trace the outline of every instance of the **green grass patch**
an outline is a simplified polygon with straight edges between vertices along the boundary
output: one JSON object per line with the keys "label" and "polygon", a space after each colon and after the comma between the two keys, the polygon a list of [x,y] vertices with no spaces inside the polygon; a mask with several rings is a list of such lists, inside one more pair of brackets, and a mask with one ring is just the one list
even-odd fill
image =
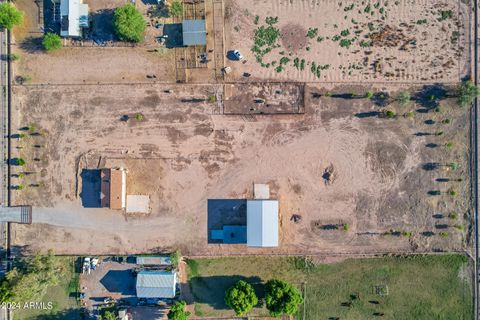
{"label": "green grass patch", "polygon": [[73,319],[71,320],[81,319],[81,307],[77,299],[79,287],[79,281],[78,264],[76,257],[54,257],[63,267],[58,269],[62,271],[58,285],[54,286],[48,288],[45,294],[39,302],[44,302],[46,307],[48,302],[52,302],[54,307],[50,310],[34,309],[28,309],[16,310],[14,315],[16,320],[19,319],[49,319],[50,317],[53,319]]}
{"label": "green grass patch", "polygon": [[367,259],[353,259],[333,264],[315,264],[310,259],[277,257],[250,257],[188,260],[190,285],[193,294],[196,299],[195,310],[201,310],[202,315],[212,317],[233,316],[233,312],[226,307],[224,301],[224,291],[238,280],[245,280],[253,285],[261,302],[249,315],[263,316],[268,314],[262,301],[264,293],[262,284],[272,278],[276,278],[290,282],[303,291],[305,282],[306,302],[304,311],[301,307],[300,316],[305,312],[305,319],[327,319],[332,316],[342,319],[372,319],[374,313],[384,313],[383,319],[473,319],[473,310],[467,258],[460,255],[444,255],[440,256],[425,256],[391,257]]}

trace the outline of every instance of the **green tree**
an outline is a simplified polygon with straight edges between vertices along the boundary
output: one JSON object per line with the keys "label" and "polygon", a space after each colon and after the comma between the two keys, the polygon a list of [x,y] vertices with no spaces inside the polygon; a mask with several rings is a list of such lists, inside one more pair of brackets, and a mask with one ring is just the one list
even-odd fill
{"label": "green tree", "polygon": [[229,307],[233,309],[236,315],[242,316],[246,314],[258,303],[258,299],[256,294],[253,288],[250,284],[243,280],[239,280],[236,284],[229,288],[225,293],[225,302]]}
{"label": "green tree", "polygon": [[142,40],[145,31],[146,23],[142,15],[136,8],[134,4],[128,3],[123,6],[115,9],[113,20],[113,24],[116,32],[121,41],[127,41],[138,42]]}
{"label": "green tree", "polygon": [[48,287],[57,285],[59,281],[59,276],[61,273],[61,266],[55,260],[55,256],[51,250],[46,254],[38,254],[34,256],[29,256],[24,258],[10,271],[6,274],[5,279],[0,290],[0,299],[5,299],[21,303],[29,301],[41,300],[45,293]]}
{"label": "green tree", "polygon": [[303,298],[297,288],[286,282],[279,280],[274,279],[268,281],[265,286],[265,300],[267,309],[269,310],[271,315],[276,317],[284,314],[291,315],[295,314],[298,310],[298,306],[303,302]]}
{"label": "green tree", "polygon": [[168,319],[177,320],[188,320],[191,313],[187,311],[185,311],[186,303],[185,301],[178,301],[174,303],[169,312],[167,315]]}
{"label": "green tree", "polygon": [[183,13],[183,5],[180,1],[176,0],[174,1],[173,1],[169,9],[169,12],[172,17],[180,17]]}
{"label": "green tree", "polygon": [[102,320],[116,320],[119,318],[114,314],[116,313],[106,310],[100,318]]}
{"label": "green tree", "polygon": [[0,4],[0,26],[10,30],[15,26],[17,25],[21,25],[23,22],[23,12],[22,12],[15,8],[15,6],[9,2],[4,2]]}
{"label": "green tree", "polygon": [[45,34],[42,41],[42,44],[44,48],[47,52],[52,52],[57,50],[61,48],[62,44],[61,39],[59,35],[55,33],[50,32],[46,34]]}
{"label": "green tree", "polygon": [[459,106],[464,107],[472,104],[474,99],[480,95],[480,89],[476,86],[475,86],[473,82],[469,80],[462,82],[457,91],[458,100]]}

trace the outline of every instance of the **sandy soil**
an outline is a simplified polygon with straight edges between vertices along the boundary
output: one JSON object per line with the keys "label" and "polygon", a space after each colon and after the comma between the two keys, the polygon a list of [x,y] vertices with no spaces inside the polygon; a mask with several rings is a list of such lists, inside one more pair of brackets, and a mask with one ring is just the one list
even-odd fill
{"label": "sandy soil", "polygon": [[[30,173],[13,181],[28,187],[14,192],[14,204],[30,203],[34,205],[33,226],[13,226],[12,244],[37,249],[54,248],[57,253],[132,253],[169,250],[176,247],[189,254],[280,253],[345,253],[456,250],[464,249],[469,226],[467,140],[468,119],[466,111],[454,106],[453,101],[443,101],[443,113],[419,112],[414,119],[382,119],[367,115],[380,109],[369,99],[314,98],[313,92],[325,92],[322,88],[306,87],[305,115],[259,116],[248,121],[241,116],[213,115],[217,105],[201,101],[221,89],[210,86],[151,85],[53,86],[14,86],[13,129],[33,124],[37,133],[18,140],[12,149],[27,161],[25,168],[14,168],[14,173]],[[274,250],[249,248],[239,245],[207,245],[207,199],[252,197],[252,183],[269,183],[272,193],[280,202],[280,247]],[[76,180],[82,168],[94,168],[121,162],[129,169],[129,186],[136,192],[151,194],[152,214],[145,216],[126,216],[108,209],[81,208],[81,179]],[[412,103],[408,106],[390,105],[399,114],[422,107]],[[334,183],[325,184],[322,177],[326,169],[334,167]],[[327,230],[330,224],[349,224],[349,230]],[[460,169],[454,172],[442,165],[454,161],[460,163]],[[441,165],[430,171],[424,169],[423,164],[437,161]],[[354,92],[359,88],[330,88],[334,92]],[[461,182],[436,182],[437,178],[460,178]],[[135,121],[132,115],[137,112],[144,114],[144,121]],[[395,236],[396,232],[413,232],[413,237]],[[453,187],[460,196],[452,197],[445,193]],[[427,196],[430,190],[441,190],[441,196]],[[301,221],[296,223],[291,220],[293,214],[302,215]],[[449,238],[439,237],[439,231],[449,230]],[[465,225],[465,233],[454,229],[455,224]],[[454,147],[447,151],[444,144],[454,141]],[[459,217],[455,220],[447,218],[454,210]],[[122,115],[131,115],[129,122],[121,122]],[[446,117],[453,121],[448,125],[440,123]],[[441,136],[423,134],[443,131]],[[392,229],[394,235],[383,235]]]}
{"label": "sandy soil", "polygon": [[[71,47],[49,54],[37,51],[29,53],[22,51],[20,60],[14,64],[14,75],[27,75],[31,77],[31,83],[53,84],[98,83],[122,83],[155,81],[160,82],[175,82],[174,51],[170,52],[166,55],[160,56],[140,47],[131,48],[111,47]],[[149,79],[146,75],[155,75],[156,79]]]}
{"label": "sandy soil", "polygon": [[[469,53],[468,46],[470,18],[468,5],[462,1],[445,1],[431,0],[413,1],[409,0],[391,1],[333,1],[279,0],[267,1],[251,0],[239,1],[227,0],[225,6],[225,41],[226,51],[237,49],[244,55],[246,62],[227,61],[234,71],[227,80],[265,79],[269,80],[310,81],[339,81],[343,82],[360,81],[377,82],[382,81],[451,82],[457,81],[469,71]],[[278,22],[274,26],[280,33],[277,47],[263,57],[263,64],[271,64],[274,60],[276,65],[262,68],[251,50],[254,45],[255,30],[262,26],[267,26],[264,20],[268,17],[278,17]],[[294,66],[294,58],[305,59],[304,71]],[[276,71],[282,56],[290,59],[281,72]],[[311,71],[312,63],[327,68],[320,71],[319,76]],[[385,37],[371,43],[375,35],[386,30]],[[349,48],[339,46],[342,40],[353,41]],[[242,78],[244,72],[251,73],[251,78]],[[311,37],[307,37],[308,30],[312,30]],[[441,18],[443,10],[445,18]]]}

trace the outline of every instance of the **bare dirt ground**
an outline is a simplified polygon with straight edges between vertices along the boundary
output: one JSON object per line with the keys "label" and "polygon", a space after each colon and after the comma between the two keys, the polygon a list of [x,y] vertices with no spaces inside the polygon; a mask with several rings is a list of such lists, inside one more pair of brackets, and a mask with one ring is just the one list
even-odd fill
{"label": "bare dirt ground", "polygon": [[[33,225],[13,225],[12,244],[37,249],[54,248],[57,253],[79,254],[136,253],[180,248],[185,254],[302,253],[358,253],[451,250],[465,250],[470,227],[468,165],[468,110],[457,107],[453,99],[441,100],[442,112],[434,112],[432,108],[438,102],[429,90],[425,90],[424,106],[411,102],[405,107],[394,103],[388,107],[398,113],[396,120],[376,117],[379,108],[373,100],[336,97],[315,98],[315,93],[325,93],[325,88],[306,86],[305,113],[297,115],[257,116],[249,121],[241,116],[214,115],[215,105],[204,101],[221,86],[147,85],[54,86],[14,86],[13,129],[34,126],[13,144],[14,155],[26,159],[25,168],[13,167],[14,182],[26,187],[13,192],[13,204],[33,204]],[[252,197],[253,183],[269,183],[272,194],[280,202],[280,247],[275,249],[256,249],[238,245],[207,245],[207,200]],[[129,170],[129,191],[151,195],[152,214],[129,216],[109,209],[83,208],[81,196],[81,169],[124,164]],[[328,88],[333,93],[353,92],[364,93],[359,87]],[[413,119],[403,118],[403,112],[420,110]],[[333,173],[330,184],[324,181],[325,171]],[[454,171],[445,164],[457,162],[460,167]],[[135,121],[134,113],[142,113],[144,121]],[[302,216],[296,224],[291,218],[294,213]],[[130,115],[130,120],[121,122],[122,115]],[[412,237],[402,236],[402,232],[412,233]],[[447,195],[448,190],[455,191],[455,195]],[[330,231],[332,225],[342,227]]]}
{"label": "bare dirt ground", "polygon": [[[175,82],[176,77],[175,64],[175,49],[165,50],[160,54],[152,51],[160,46],[155,39],[162,33],[150,23],[146,30],[145,41],[133,47],[129,44],[117,42],[111,22],[114,9],[126,2],[117,0],[101,1],[89,1],[92,29],[88,37],[97,41],[105,41],[116,42],[105,46],[92,46],[92,41],[86,40],[81,47],[79,43],[74,45],[69,40],[64,40],[64,48],[56,52],[47,54],[43,51],[41,43],[43,34],[43,21],[39,19],[40,13],[39,7],[31,1],[19,0],[15,5],[25,12],[25,22],[23,26],[14,30],[14,39],[12,43],[12,51],[21,57],[13,65],[14,79],[19,76],[29,77],[29,83],[54,84],[78,84],[152,82]],[[142,1],[138,1],[139,10],[144,13],[147,21],[147,13],[149,6],[145,5]],[[157,78],[151,78],[153,74]]]}
{"label": "bare dirt ground", "polygon": [[[245,63],[227,60],[227,64],[234,70],[227,79],[231,81],[245,81],[249,79],[301,81],[330,81],[343,82],[360,81],[377,82],[381,81],[454,82],[469,73],[469,54],[470,20],[469,5],[464,1],[449,1],[427,0],[418,1],[404,0],[394,1],[382,0],[378,1],[284,0],[263,1],[253,0],[238,1],[226,0],[225,5],[225,50],[239,49],[245,58]],[[252,50],[255,43],[255,31],[262,27],[267,27],[266,17],[279,18],[271,25],[280,32],[277,42],[272,45],[260,46],[260,50],[273,49],[263,55],[261,66]],[[244,72],[251,74],[250,78],[241,77]],[[297,67],[294,66],[295,59],[299,59]],[[282,57],[286,59],[283,64],[279,61]],[[299,66],[304,59],[304,66]]]}

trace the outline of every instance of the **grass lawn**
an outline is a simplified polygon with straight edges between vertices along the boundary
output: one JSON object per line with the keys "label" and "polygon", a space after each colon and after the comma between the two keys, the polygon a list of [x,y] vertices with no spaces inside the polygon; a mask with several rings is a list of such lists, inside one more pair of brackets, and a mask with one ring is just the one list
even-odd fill
{"label": "grass lawn", "polygon": [[61,274],[59,283],[57,286],[49,287],[44,297],[40,301],[45,302],[45,306],[48,301],[53,302],[53,308],[50,310],[19,310],[14,312],[14,319],[20,319],[31,320],[70,319],[75,320],[80,318],[80,307],[76,300],[75,296],[78,291],[79,281],[79,274],[75,272],[75,264],[76,258],[72,257],[55,257],[64,267],[62,270],[66,270]]}
{"label": "grass lawn", "polygon": [[[299,311],[298,319],[304,319],[323,319],[335,318],[346,319],[447,319],[468,320],[473,319],[472,292],[467,258],[459,255],[435,256],[389,257],[370,259],[351,259],[340,263],[315,265],[296,258],[260,257],[201,259],[189,260],[189,280],[192,293],[195,298],[195,312],[200,316],[230,316],[234,313],[225,306],[223,297],[225,290],[239,279],[243,279],[253,284],[260,299],[263,297],[262,283],[272,278],[282,279],[290,282],[306,293],[306,306]],[[261,305],[251,311],[250,315],[267,315],[267,310]],[[383,314],[383,317],[375,317],[374,313]]]}

